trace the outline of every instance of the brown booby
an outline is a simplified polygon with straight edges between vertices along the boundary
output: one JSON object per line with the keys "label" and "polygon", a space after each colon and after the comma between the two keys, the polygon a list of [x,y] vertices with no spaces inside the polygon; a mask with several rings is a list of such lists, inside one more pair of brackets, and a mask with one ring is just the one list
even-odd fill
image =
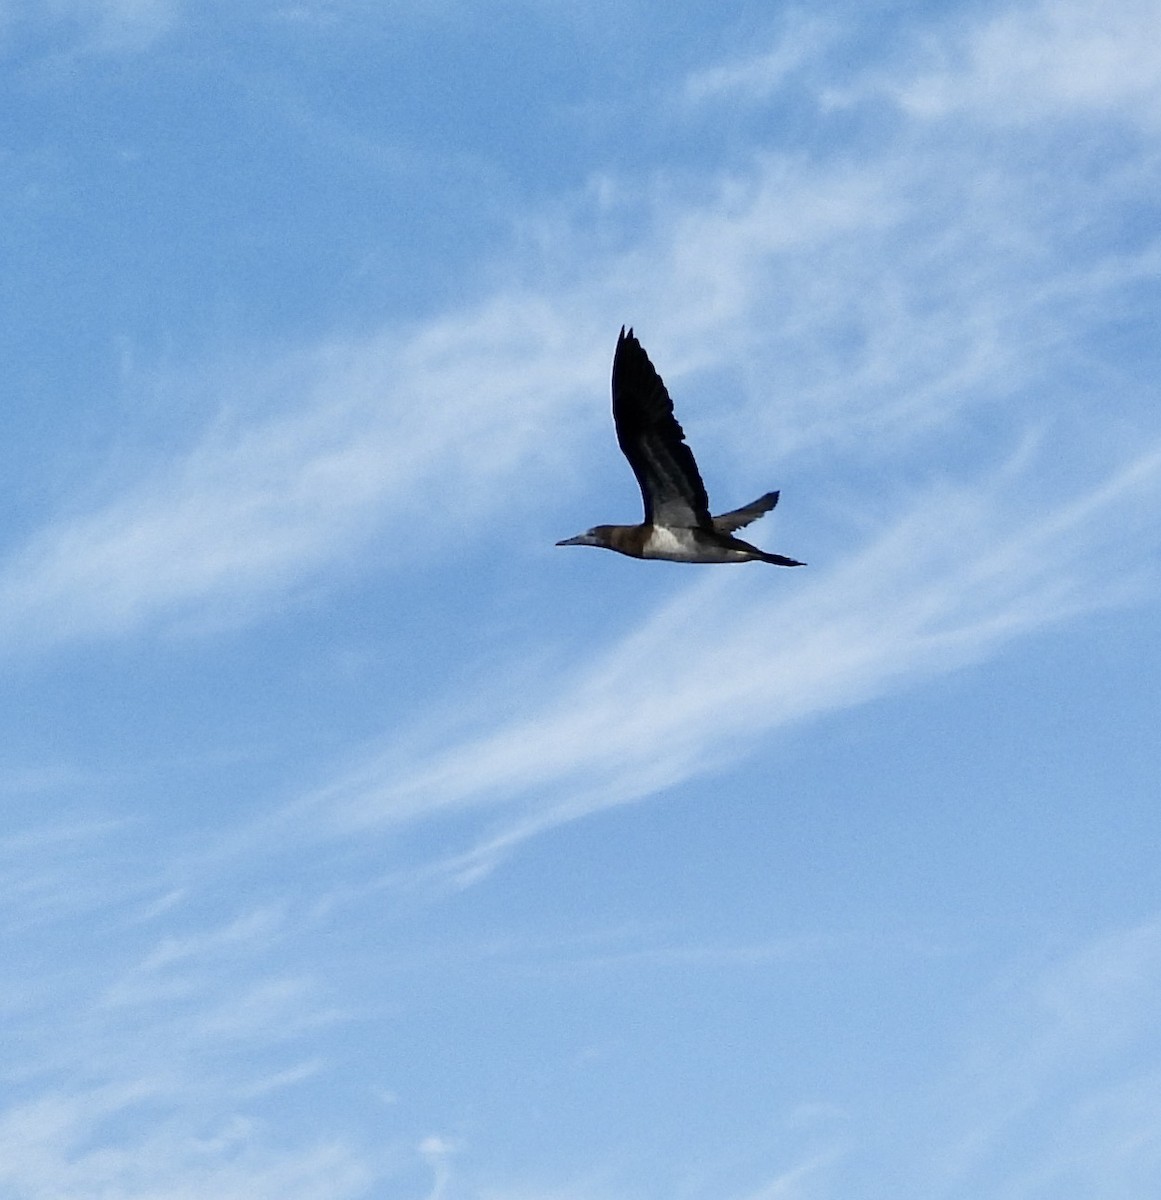
{"label": "brown booby", "polygon": [[710,515],[706,490],[693,455],[676,418],[667,389],[632,330],[622,327],[613,362],[612,379],[613,414],[618,442],[637,479],[644,504],[644,522],[637,525],[601,525],[555,544],[603,547],[637,558],[703,563],[758,561],[789,567],[806,565],[784,556],[766,552],[731,535],[773,508],[779,500],[779,491],[768,492],[750,504],[716,517]]}

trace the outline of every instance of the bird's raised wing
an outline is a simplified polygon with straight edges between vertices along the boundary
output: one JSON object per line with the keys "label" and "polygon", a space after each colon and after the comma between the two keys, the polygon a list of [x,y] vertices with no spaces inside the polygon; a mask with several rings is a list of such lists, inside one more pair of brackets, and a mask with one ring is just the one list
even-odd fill
{"label": "bird's raised wing", "polygon": [[627,333],[623,326],[617,345],[612,372],[613,413],[618,442],[636,477],[642,493],[646,523],[682,527],[711,527],[707,495],[694,456],[674,415],[672,402],[662,381],[631,328]]}

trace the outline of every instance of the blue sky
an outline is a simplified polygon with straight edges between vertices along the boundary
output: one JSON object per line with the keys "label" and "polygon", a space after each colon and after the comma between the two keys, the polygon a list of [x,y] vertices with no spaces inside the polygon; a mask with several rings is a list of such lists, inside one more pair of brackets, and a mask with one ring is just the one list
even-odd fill
{"label": "blue sky", "polygon": [[[1161,541],[1161,9],[1154,0],[938,4],[553,3],[0,0],[0,241],[3,351],[0,836],[0,1195],[24,1199],[809,1200],[1123,1200],[1161,1187],[1158,552]],[[639,499],[609,421],[608,369],[619,326],[632,323],[666,380],[718,510],[783,490],[753,540],[811,564],[805,571],[679,567],[552,545],[596,522],[637,520]]]}

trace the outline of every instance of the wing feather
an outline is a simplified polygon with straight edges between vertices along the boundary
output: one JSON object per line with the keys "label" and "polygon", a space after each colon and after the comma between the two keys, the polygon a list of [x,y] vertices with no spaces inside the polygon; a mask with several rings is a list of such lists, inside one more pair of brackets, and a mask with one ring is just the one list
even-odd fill
{"label": "wing feather", "polygon": [[673,405],[663,382],[632,330],[622,328],[617,346],[612,371],[613,412],[618,442],[636,477],[642,494],[646,523],[685,527],[712,528],[706,491],[690,447],[685,443],[683,430],[674,415]]}
{"label": "wing feather", "polygon": [[780,495],[779,491],[774,491],[765,494],[750,504],[712,518],[713,526],[718,532],[730,534],[747,525],[775,507]]}

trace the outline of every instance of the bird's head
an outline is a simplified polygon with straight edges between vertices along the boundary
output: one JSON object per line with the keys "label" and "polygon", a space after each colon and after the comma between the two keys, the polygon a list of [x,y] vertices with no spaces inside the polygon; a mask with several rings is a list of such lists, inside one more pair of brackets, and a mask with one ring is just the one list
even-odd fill
{"label": "bird's head", "polygon": [[590,529],[584,533],[571,538],[565,539],[557,542],[556,546],[591,546],[605,548],[610,547],[610,539],[609,534],[612,526],[598,526]]}

